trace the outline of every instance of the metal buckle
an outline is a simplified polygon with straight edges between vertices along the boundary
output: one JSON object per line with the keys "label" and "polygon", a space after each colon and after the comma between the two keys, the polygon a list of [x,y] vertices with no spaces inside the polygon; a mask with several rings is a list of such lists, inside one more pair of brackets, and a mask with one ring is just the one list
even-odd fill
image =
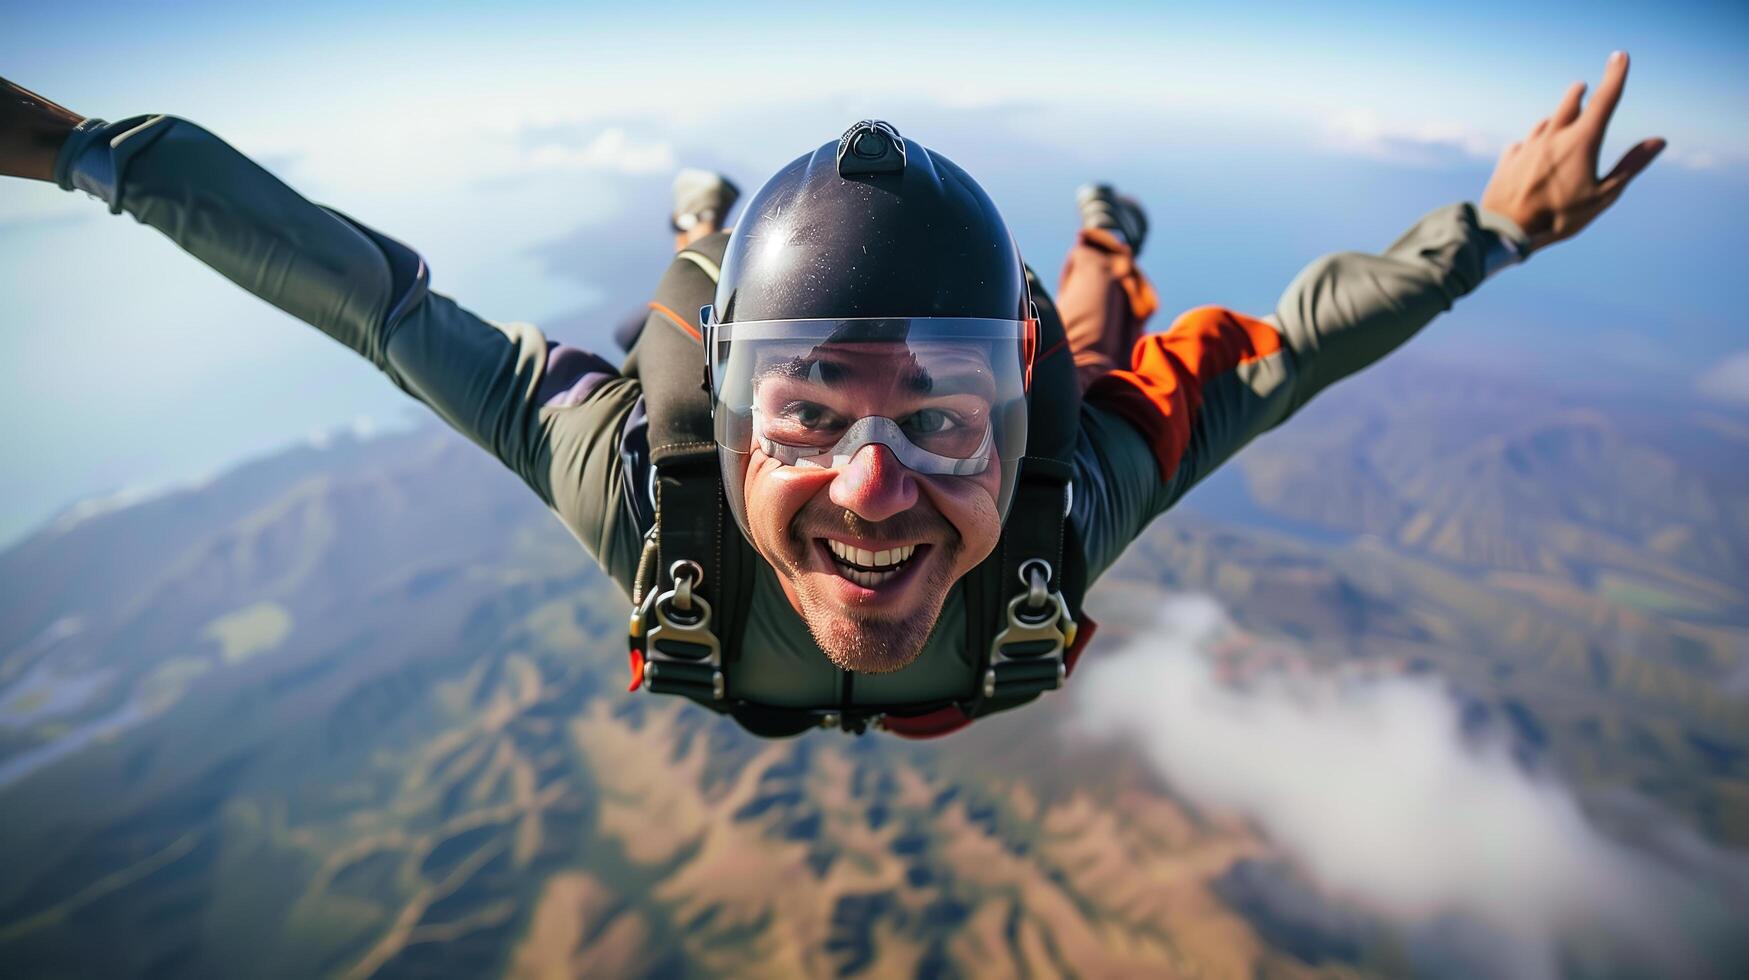
{"label": "metal buckle", "polygon": [[830,730],[837,729],[848,735],[861,735],[870,730],[885,730],[884,713],[860,714],[849,716],[837,709],[812,709],[818,728]]}
{"label": "metal buckle", "polygon": [[712,630],[712,608],[708,601],[692,590],[703,581],[703,571],[697,562],[682,559],[671,566],[670,575],[676,587],[652,597],[647,610],[654,615],[655,625],[648,628],[644,641],[644,688],[653,691],[655,682],[665,674],[670,681],[681,684],[709,684],[713,700],[723,700],[725,692],[720,641]]}
{"label": "metal buckle", "polygon": [[[989,664],[983,679],[984,697],[997,697],[1001,674],[1022,672],[1027,676],[1011,678],[1013,683],[1031,686],[1043,683],[1043,689],[1058,688],[1066,677],[1065,649],[1073,643],[1076,627],[1061,592],[1048,589],[1052,569],[1049,563],[1041,559],[1031,559],[1021,565],[1019,574],[1026,591],[1014,597],[1007,605],[1007,623],[992,641]],[[1048,669],[1041,671],[1035,665],[1055,664],[1054,677]],[[1017,670],[1021,664],[1032,669]]]}

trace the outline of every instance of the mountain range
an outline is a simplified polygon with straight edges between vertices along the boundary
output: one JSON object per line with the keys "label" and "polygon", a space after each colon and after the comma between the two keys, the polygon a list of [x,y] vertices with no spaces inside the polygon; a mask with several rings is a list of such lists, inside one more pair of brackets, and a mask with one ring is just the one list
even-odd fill
{"label": "mountain range", "polygon": [[[1251,819],[1191,798],[1122,739],[1086,733],[1070,691],[930,744],[826,732],[766,743],[695,707],[625,691],[624,599],[524,487],[460,437],[430,426],[370,439],[340,436],[249,463],[208,483],[126,506],[73,511],[0,555],[0,974],[11,976],[816,975],[1346,977],[1443,973],[1387,915],[1331,896]],[[1519,765],[1568,785],[1590,819],[1621,841],[1644,841],[1666,820],[1735,859],[1749,841],[1749,419],[1695,408],[1650,411],[1437,365],[1416,364],[1344,385],[1245,452],[1139,540],[1088,603],[1107,628],[1088,657],[1147,631],[1145,611],[1183,592],[1215,597],[1237,628],[1209,657],[1234,686],[1286,671],[1438,676],[1460,697],[1465,727],[1508,742]],[[1719,896],[1732,917],[1744,893]]]}

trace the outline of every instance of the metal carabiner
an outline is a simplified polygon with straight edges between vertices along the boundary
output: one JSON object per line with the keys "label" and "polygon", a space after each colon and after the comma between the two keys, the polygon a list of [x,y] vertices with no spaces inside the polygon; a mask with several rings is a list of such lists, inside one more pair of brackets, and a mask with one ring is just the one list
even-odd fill
{"label": "metal carabiner", "polygon": [[691,613],[694,599],[693,588],[702,585],[704,576],[702,567],[698,562],[688,559],[679,559],[672,564],[669,571],[671,580],[675,582],[675,587],[672,591],[675,606],[683,613]]}
{"label": "metal carabiner", "polygon": [[[1042,559],[1029,559],[1020,566],[1020,578],[1027,591],[1013,597],[1007,604],[1005,625],[992,642],[989,659],[983,680],[984,697],[996,697],[1002,673],[1017,673],[1025,676],[1011,679],[1016,683],[1031,684],[1047,682],[1049,687],[1058,687],[1066,676],[1065,650],[1072,642],[1077,628],[1061,593],[1049,590],[1050,564]],[[1049,677],[1040,674],[1041,666],[1054,663],[1055,671],[1042,667]]]}
{"label": "metal carabiner", "polygon": [[692,590],[703,578],[703,570],[696,561],[682,559],[671,564],[670,575],[675,587],[649,598],[647,610],[655,620],[644,639],[644,687],[651,691],[659,680],[689,686],[708,684],[713,700],[723,700],[726,686],[722,668],[721,643],[712,628],[712,608],[710,602]]}

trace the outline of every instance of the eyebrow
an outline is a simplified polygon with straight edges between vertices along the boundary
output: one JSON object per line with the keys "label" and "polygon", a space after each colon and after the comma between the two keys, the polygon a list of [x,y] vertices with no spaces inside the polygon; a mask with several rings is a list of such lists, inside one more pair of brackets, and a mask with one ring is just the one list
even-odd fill
{"label": "eyebrow", "polygon": [[[757,373],[757,379],[774,375],[836,387],[852,377],[852,368],[844,362],[833,358],[814,356],[800,356],[774,363]],[[912,394],[926,395],[935,391],[936,381],[927,369],[914,364],[902,380],[905,389]]]}

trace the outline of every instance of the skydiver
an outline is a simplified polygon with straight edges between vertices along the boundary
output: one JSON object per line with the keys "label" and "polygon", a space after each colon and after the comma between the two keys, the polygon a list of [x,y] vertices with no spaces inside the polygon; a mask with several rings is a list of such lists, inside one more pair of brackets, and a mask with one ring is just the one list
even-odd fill
{"label": "skydiver", "polygon": [[1489,276],[1587,227],[1663,149],[1663,139],[1642,140],[1599,180],[1598,153],[1629,68],[1618,51],[1588,105],[1577,82],[1523,140],[1506,147],[1477,203],[1455,203],[1424,216],[1381,254],[1330,254],[1306,267],[1262,319],[1212,306],[1186,312],[1163,334],[1140,331],[1157,300],[1133,261],[1147,231],[1138,206],[1097,185],[1080,195],[1085,225],[1060,283],[1061,312],[1025,266],[995,206],[965,171],[884,123],[866,121],[784,167],[751,197],[732,234],[704,222],[675,230],[679,249],[624,365],[545,338],[533,325],[488,323],[432,289],[416,251],[346,216],[310,203],[207,131],[174,116],[88,119],[8,82],[0,94],[0,174],[59,183],[134,215],[237,284],[348,346],[519,475],[634,600],[627,638],[634,687],[688,696],[763,735],[793,734],[818,725],[935,736],[1059,686],[1093,632],[1080,598],[1147,524],[1255,436],[1282,423],[1318,392],[1390,352]]}

